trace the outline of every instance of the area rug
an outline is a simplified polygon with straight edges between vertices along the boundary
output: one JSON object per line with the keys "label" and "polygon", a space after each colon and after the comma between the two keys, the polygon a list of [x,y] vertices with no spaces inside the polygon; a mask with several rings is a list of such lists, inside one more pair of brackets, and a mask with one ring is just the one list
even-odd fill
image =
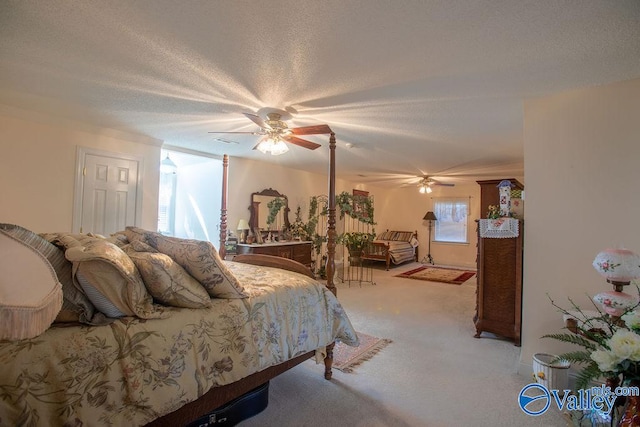
{"label": "area rug", "polygon": [[421,266],[421,267],[414,269],[408,271],[395,276],[396,277],[400,277],[412,279],[446,283],[459,285],[473,277],[476,273],[472,271],[454,269],[437,267]]}
{"label": "area rug", "polygon": [[390,339],[382,339],[359,332],[356,333],[361,344],[357,347],[348,346],[341,342],[337,342],[334,348],[333,359],[333,367],[343,372],[348,373],[352,372],[355,367],[370,359],[382,349],[392,342]]}

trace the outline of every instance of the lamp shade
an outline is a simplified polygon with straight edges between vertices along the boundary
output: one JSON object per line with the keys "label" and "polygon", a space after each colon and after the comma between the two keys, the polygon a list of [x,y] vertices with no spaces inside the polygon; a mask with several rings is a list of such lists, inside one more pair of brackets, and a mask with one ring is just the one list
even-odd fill
{"label": "lamp shade", "polygon": [[610,282],[628,282],[640,277],[640,256],[632,251],[625,249],[613,249],[609,248],[598,253],[593,262],[594,268],[604,277]]}
{"label": "lamp shade", "polygon": [[423,218],[423,220],[427,220],[432,221],[430,220],[437,221],[437,219],[435,215],[432,211],[428,211]]}
{"label": "lamp shade", "polygon": [[238,230],[247,230],[250,228],[247,221],[245,219],[241,219],[238,224],[237,229]]}

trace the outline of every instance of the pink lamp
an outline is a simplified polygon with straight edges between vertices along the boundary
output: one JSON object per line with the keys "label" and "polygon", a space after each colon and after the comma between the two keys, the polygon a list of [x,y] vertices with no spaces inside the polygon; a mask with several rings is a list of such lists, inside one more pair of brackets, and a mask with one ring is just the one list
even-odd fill
{"label": "pink lamp", "polygon": [[625,249],[606,249],[598,253],[593,262],[594,268],[614,287],[614,291],[606,291],[598,294],[593,297],[594,301],[602,305],[605,312],[613,316],[620,316],[628,309],[638,304],[638,299],[622,291],[631,281],[640,277],[640,256],[632,251]]}

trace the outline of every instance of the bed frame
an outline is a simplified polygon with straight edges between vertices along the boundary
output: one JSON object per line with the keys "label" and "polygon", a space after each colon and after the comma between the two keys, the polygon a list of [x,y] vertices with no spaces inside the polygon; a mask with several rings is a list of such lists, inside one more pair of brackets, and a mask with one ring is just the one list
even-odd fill
{"label": "bed frame", "polygon": [[[184,426],[204,416],[227,403],[245,394],[275,377],[314,356],[316,352],[312,351],[261,371],[228,385],[213,388],[198,399],[182,407],[175,411],[153,421],[146,425],[155,427],[166,426]],[[331,131],[329,141],[330,159],[329,163],[328,196],[327,258],[326,266],[327,280],[326,286],[336,296],[337,290],[334,283],[336,235],[335,177],[335,154],[336,144],[335,133]],[[290,260],[266,255],[244,255],[234,257],[234,261],[243,262],[259,265],[275,266],[306,274],[313,278],[310,270],[300,269],[301,264]],[[219,250],[220,256],[224,259],[226,255],[227,215],[228,175],[229,158],[225,153],[223,160],[222,198],[221,209],[220,238]],[[324,377],[329,381],[332,377],[333,351],[334,342],[326,347],[327,355],[324,360],[325,368]]]}
{"label": "bed frame", "polygon": [[[389,252],[390,246],[386,241],[375,241],[370,243],[366,246],[363,254],[362,259],[366,260],[377,261],[384,261],[386,265],[386,270],[389,270],[391,262],[391,257]],[[418,249],[416,246],[415,251],[415,256],[414,258],[417,263],[419,259],[418,254]],[[417,230],[413,232],[412,237],[415,237],[417,240]]]}

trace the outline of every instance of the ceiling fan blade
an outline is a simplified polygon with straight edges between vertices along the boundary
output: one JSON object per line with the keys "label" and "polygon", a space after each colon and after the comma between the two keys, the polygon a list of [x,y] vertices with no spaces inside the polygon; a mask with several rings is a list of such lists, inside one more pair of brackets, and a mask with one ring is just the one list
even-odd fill
{"label": "ceiling fan blade", "polygon": [[294,136],[288,135],[290,136],[285,136],[283,139],[288,142],[308,149],[314,150],[320,147],[321,147],[321,145],[310,141],[298,138]]}
{"label": "ceiling fan blade", "polygon": [[270,128],[262,119],[262,118],[255,114],[251,113],[243,113],[244,115],[255,123],[262,128],[265,128],[270,129]]}
{"label": "ceiling fan blade", "polygon": [[445,186],[452,187],[456,185],[452,183],[450,183],[432,182],[432,185],[441,186]]}
{"label": "ceiling fan blade", "polygon": [[332,131],[328,125],[324,124],[322,125],[316,125],[303,127],[293,128],[291,130],[293,135],[302,135],[325,134],[330,134]]}

